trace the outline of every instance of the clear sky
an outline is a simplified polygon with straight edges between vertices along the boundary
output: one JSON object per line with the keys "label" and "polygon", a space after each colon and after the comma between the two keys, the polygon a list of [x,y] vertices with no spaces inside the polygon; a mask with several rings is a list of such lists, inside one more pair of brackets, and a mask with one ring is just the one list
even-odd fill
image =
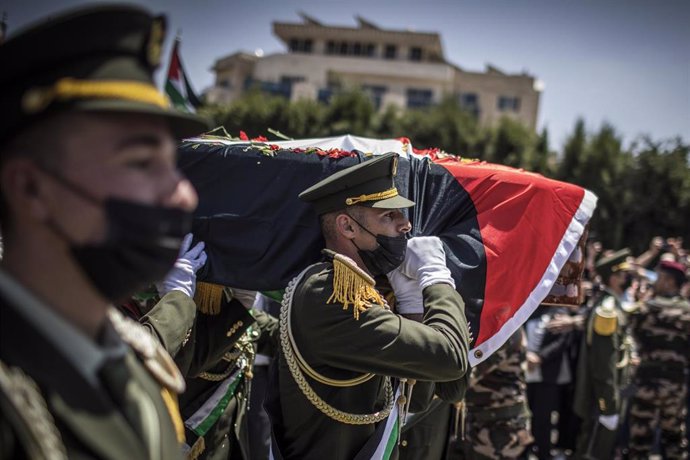
{"label": "clear sky", "polygon": [[[356,26],[354,15],[360,15],[384,28],[440,32],[446,59],[468,70],[484,70],[487,62],[511,74],[526,70],[546,84],[540,103],[539,127],[548,127],[553,148],[559,150],[578,117],[583,116],[589,130],[596,130],[605,120],[615,125],[627,144],[645,133],[656,139],[680,136],[690,142],[690,0],[601,0],[597,1],[509,0],[466,1],[462,0],[389,1],[361,0],[335,1],[294,0],[251,1],[211,0],[133,1],[169,15],[169,31],[182,30],[182,59],[193,85],[199,92],[213,83],[210,69],[216,59],[238,50],[250,51],[262,49],[266,54],[285,50],[280,41],[272,35],[271,21],[299,21],[298,11],[302,11],[326,24]],[[34,20],[67,7],[90,2],[79,0],[0,0],[0,11],[7,11],[9,33]]]}

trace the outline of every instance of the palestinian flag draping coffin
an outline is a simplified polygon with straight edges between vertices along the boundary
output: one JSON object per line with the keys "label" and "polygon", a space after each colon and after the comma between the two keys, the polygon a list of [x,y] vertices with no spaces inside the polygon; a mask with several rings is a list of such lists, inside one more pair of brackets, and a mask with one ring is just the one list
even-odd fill
{"label": "palestinian flag draping coffin", "polygon": [[481,362],[504,343],[526,320],[550,291],[562,268],[577,245],[595,208],[596,196],[577,186],[548,179],[540,175],[484,162],[462,159],[436,151],[415,151],[407,140],[379,140],[344,136],[332,138],[279,142],[225,141],[217,139],[188,139],[180,147],[180,166],[196,187],[200,197],[194,225],[195,238],[206,242],[208,262],[198,277],[203,280],[240,288],[267,291],[281,289],[306,266],[319,260],[323,245],[317,217],[311,208],[297,198],[299,192],[337,171],[366,160],[374,155],[395,151],[401,155],[396,184],[401,193],[417,203],[409,212],[413,236],[438,235],[446,246],[447,262],[466,305],[467,317],[474,332],[470,359],[473,364]]}

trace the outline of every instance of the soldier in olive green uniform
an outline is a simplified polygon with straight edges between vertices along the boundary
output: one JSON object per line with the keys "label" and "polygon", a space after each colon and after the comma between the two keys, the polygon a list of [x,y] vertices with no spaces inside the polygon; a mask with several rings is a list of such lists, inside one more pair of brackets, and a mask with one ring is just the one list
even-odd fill
{"label": "soldier in olive green uniform", "polygon": [[[456,388],[464,387],[461,382],[467,371],[468,333],[463,304],[446,264],[442,244],[437,237],[404,238],[411,226],[400,210],[414,204],[399,195],[393,180],[396,171],[397,155],[387,154],[339,172],[303,192],[300,198],[313,204],[320,216],[327,248],[323,261],[305,269],[286,289],[280,321],[281,349],[275,393],[266,398],[274,433],[272,452],[275,458],[298,459],[317,459],[390,458],[395,456],[397,432],[407,410],[409,379],[457,383]],[[375,285],[373,277],[388,274],[399,304],[422,293],[424,318],[421,323],[401,317],[389,309]]]}
{"label": "soldier in olive green uniform", "polygon": [[632,314],[632,326],[641,363],[634,377],[637,389],[631,401],[630,422],[630,458],[646,459],[651,453],[657,427],[661,430],[661,442],[667,459],[687,459],[687,441],[685,437],[685,420],[687,387],[686,374],[690,359],[690,303],[679,295],[680,288],[685,281],[684,265],[676,262],[662,261],[657,269],[658,277],[654,287],[655,296]]}
{"label": "soldier in olive green uniform", "polygon": [[577,444],[576,458],[593,458],[608,459],[612,458],[619,421],[625,408],[621,396],[621,390],[629,381],[629,361],[632,343],[626,327],[626,315],[621,306],[621,299],[627,271],[629,267],[625,260],[629,254],[629,250],[625,249],[597,261],[596,268],[605,284],[601,297],[596,301],[587,320],[578,363],[574,410],[583,420]]}
{"label": "soldier in olive green uniform", "polygon": [[176,169],[174,138],[197,134],[206,128],[197,118],[170,111],[166,98],[153,86],[152,72],[158,64],[165,29],[163,20],[132,6],[91,7],[55,17],[20,33],[0,45],[0,111],[4,117],[0,127],[0,220],[5,248],[0,275],[0,458],[180,459],[184,431],[175,400],[184,387],[184,380],[167,353],[139,324],[126,319],[111,306],[150,283],[162,279],[174,264],[184,235],[189,231],[197,194]]}
{"label": "soldier in olive green uniform", "polygon": [[253,312],[251,309],[256,292],[222,287],[214,284],[200,283],[197,290],[196,273],[206,261],[202,242],[188,250],[192,237],[191,233],[184,241],[182,253],[172,270],[156,290],[140,293],[122,307],[151,331],[172,355],[184,375],[187,389],[180,397],[180,410],[185,424],[186,444],[189,459],[252,459],[248,447],[245,416],[252,375],[251,369],[255,352],[254,347],[261,334],[269,335],[278,322],[262,312]]}

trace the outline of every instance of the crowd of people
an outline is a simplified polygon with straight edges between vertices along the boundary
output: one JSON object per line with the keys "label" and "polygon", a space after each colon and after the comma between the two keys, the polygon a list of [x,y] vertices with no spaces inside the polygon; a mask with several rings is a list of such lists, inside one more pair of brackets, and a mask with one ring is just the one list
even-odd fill
{"label": "crowd of people", "polygon": [[[549,458],[556,453],[569,454],[578,448],[587,450],[590,457],[598,455],[596,449],[605,449],[617,458],[646,458],[653,453],[664,453],[666,458],[687,458],[686,414],[688,405],[687,380],[690,351],[690,320],[686,306],[690,293],[686,275],[689,265],[687,249],[683,248],[683,238],[654,238],[646,251],[636,257],[626,250],[616,252],[605,250],[593,235],[586,247],[586,264],[583,285],[586,294],[583,304],[576,307],[540,307],[525,325],[527,336],[527,393],[532,415],[532,427],[535,438],[533,452],[540,458]],[[597,412],[610,419],[600,419],[604,426],[609,423],[609,440],[601,440],[602,429],[599,424],[583,423],[594,405],[603,403]],[[615,305],[617,325],[607,329],[604,309],[608,303]]]}
{"label": "crowd of people", "polygon": [[0,44],[0,104],[6,118],[0,128],[0,221],[4,249],[0,274],[0,458],[217,459],[466,459],[572,456],[579,458],[645,458],[657,450],[668,458],[687,458],[685,425],[690,347],[688,256],[681,238],[654,239],[648,251],[634,259],[628,251],[604,251],[594,237],[585,249],[585,302],[571,307],[544,305],[497,351],[472,369],[467,356],[472,339],[463,302],[447,264],[444,243],[436,236],[407,238],[412,226],[404,210],[416,205],[395,188],[398,154],[385,154],[333,174],[298,195],[313,208],[325,242],[322,261],[305,268],[282,292],[259,293],[196,279],[207,260],[206,246],[189,232],[198,197],[175,163],[175,140],[205,131],[201,119],[172,110],[152,82],[165,34],[165,20],[136,7],[106,5],[54,16]]}

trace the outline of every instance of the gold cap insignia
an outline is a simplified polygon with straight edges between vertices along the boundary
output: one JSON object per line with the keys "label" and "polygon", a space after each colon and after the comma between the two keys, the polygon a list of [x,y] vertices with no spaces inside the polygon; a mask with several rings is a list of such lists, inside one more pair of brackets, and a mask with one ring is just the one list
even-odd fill
{"label": "gold cap insignia", "polygon": [[148,62],[152,67],[156,67],[160,64],[163,42],[165,35],[165,18],[161,16],[154,18],[152,23],[147,46],[146,55]]}

